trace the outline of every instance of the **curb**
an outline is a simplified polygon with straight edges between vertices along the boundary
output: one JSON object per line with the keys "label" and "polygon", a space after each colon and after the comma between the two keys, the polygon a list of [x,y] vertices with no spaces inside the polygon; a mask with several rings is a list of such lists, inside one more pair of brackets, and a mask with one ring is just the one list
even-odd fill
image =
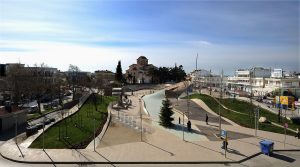
{"label": "curb", "polygon": [[[97,147],[104,136],[107,130],[111,120],[111,111],[112,101],[109,105],[107,111],[108,109],[108,114],[106,122],[103,127],[101,132],[100,133],[96,138],[99,139],[96,141],[97,145],[96,143]],[[85,149],[94,149],[93,146],[93,140],[92,140]]]}

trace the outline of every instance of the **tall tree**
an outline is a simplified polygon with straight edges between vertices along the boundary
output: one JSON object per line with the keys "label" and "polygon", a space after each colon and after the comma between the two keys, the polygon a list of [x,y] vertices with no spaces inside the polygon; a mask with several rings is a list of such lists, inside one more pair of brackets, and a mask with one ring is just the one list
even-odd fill
{"label": "tall tree", "polygon": [[50,80],[48,80],[46,73],[48,67],[43,62],[39,67],[36,63],[34,66],[35,67],[30,67],[28,68],[30,76],[29,75],[31,88],[30,91],[31,97],[37,100],[39,112],[41,113],[41,102],[43,98],[50,98],[46,96],[49,96],[51,88],[51,84],[53,84],[54,83]]}
{"label": "tall tree", "polygon": [[123,76],[121,64],[121,61],[118,61],[118,64],[116,70],[116,80],[120,82],[124,81],[123,80]]}
{"label": "tall tree", "polygon": [[172,110],[169,99],[168,98],[162,102],[163,106],[161,108],[159,118],[160,118],[159,123],[161,125],[165,127],[172,127],[173,125],[172,121],[175,119],[171,116],[175,113]]}
{"label": "tall tree", "polygon": [[12,99],[15,104],[17,104],[22,101],[25,94],[28,94],[29,89],[30,90],[29,86],[30,84],[29,80],[28,73],[25,69],[21,64],[16,64],[10,66],[7,72],[7,78],[6,80],[8,88],[6,89],[12,91]]}
{"label": "tall tree", "polygon": [[74,65],[70,64],[69,67],[68,71],[68,75],[67,79],[68,81],[69,87],[71,90],[73,94],[73,100],[75,100],[76,87],[78,86],[79,82],[79,74],[80,70],[79,67],[78,67]]}

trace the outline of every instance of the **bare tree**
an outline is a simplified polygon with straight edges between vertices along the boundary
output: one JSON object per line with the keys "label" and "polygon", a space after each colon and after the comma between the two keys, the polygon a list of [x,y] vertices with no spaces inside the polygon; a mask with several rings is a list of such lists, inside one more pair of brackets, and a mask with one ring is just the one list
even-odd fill
{"label": "bare tree", "polygon": [[80,70],[79,67],[78,67],[74,65],[70,64],[69,66],[68,73],[67,82],[68,80],[69,87],[72,92],[73,96],[73,100],[75,100],[76,88],[78,87],[79,81],[79,74]]}
{"label": "bare tree", "polygon": [[43,97],[50,96],[52,85],[53,83],[54,85],[53,77],[49,76],[46,75],[48,66],[43,63],[39,66],[36,64],[35,63],[34,67],[28,67],[27,69],[30,75],[28,78],[30,79],[30,86],[31,84],[30,91],[31,97],[37,100],[38,105],[38,109],[41,114],[41,101]]}
{"label": "bare tree", "polygon": [[11,91],[12,99],[12,101],[16,104],[20,103],[23,99],[25,95],[29,89],[29,85],[27,76],[28,76],[27,70],[26,72],[24,69],[24,65],[20,64],[14,64],[9,66],[7,73],[8,74],[6,80],[8,86],[7,89]]}

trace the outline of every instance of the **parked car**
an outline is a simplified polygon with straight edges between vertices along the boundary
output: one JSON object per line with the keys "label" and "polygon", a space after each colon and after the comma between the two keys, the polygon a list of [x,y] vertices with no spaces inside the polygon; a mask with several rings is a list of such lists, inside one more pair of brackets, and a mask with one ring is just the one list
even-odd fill
{"label": "parked car", "polygon": [[39,123],[34,126],[36,126],[38,130],[42,129],[44,125],[42,122]]}
{"label": "parked car", "polygon": [[51,122],[50,118],[49,120],[48,118],[44,123],[46,124],[44,125],[49,125]]}
{"label": "parked car", "polygon": [[55,122],[55,118],[51,118],[50,121],[51,122]]}

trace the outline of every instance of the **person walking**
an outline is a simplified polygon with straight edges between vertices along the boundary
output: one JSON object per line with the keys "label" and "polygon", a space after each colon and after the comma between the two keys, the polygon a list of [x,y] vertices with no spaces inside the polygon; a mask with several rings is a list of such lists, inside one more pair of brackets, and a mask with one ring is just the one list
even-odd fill
{"label": "person walking", "polygon": [[208,116],[206,112],[206,123],[208,126]]}
{"label": "person walking", "polygon": [[188,130],[190,133],[191,129],[191,124],[190,120],[188,120],[187,125]]}

